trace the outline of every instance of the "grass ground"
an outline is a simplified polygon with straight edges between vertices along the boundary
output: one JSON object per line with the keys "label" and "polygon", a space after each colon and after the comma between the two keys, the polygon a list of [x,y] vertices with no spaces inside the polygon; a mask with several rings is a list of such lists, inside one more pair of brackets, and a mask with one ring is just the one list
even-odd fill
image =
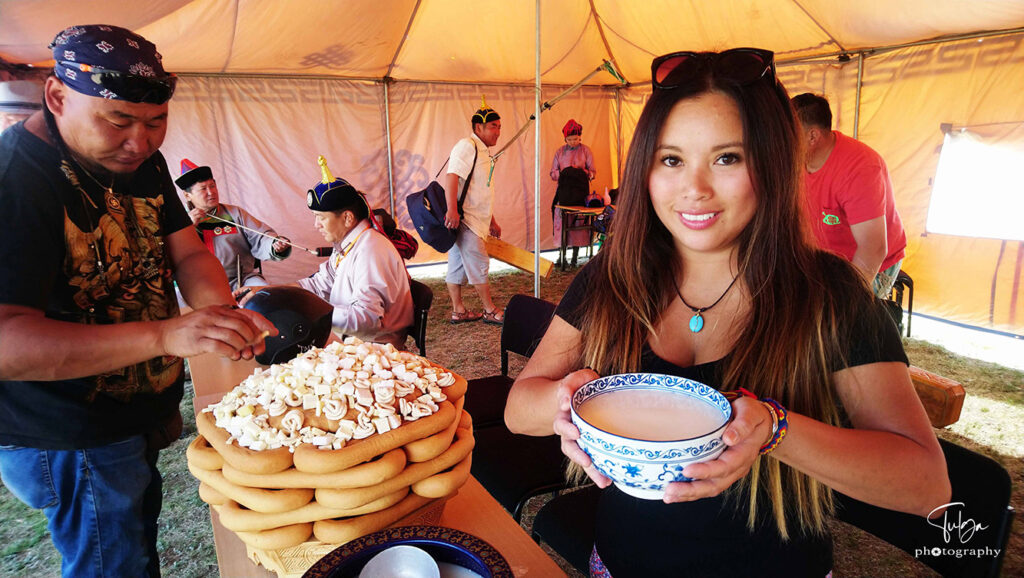
{"label": "grass ground", "polygon": [[[1014,486],[1012,503],[1017,512],[1024,510],[1024,405],[1024,372],[959,356],[926,342],[911,339],[904,341],[912,364],[961,382],[968,393],[960,420],[952,426],[938,430],[936,434],[996,459],[1010,472]],[[159,548],[164,575],[176,577],[218,576],[208,512],[197,496],[197,481],[188,473],[183,452],[195,434],[190,386],[181,405],[186,424],[183,437],[161,454],[160,467],[164,477],[164,508],[161,516]],[[436,292],[428,326],[427,357],[471,379],[498,372],[500,328],[479,323],[449,325],[450,306],[442,278],[422,278]],[[0,485],[0,576],[59,576],[60,558],[50,542],[44,515],[25,506]],[[910,556],[851,527],[836,522],[833,528],[836,540],[835,576],[930,576],[935,575]],[[503,305],[515,293],[533,294],[533,276],[516,272],[491,275],[496,304]],[[1017,516],[1003,568],[1003,576],[1024,576],[1024,522]],[[541,297],[557,302],[574,273],[554,270],[541,286]],[[470,306],[479,310],[479,303],[470,289],[467,300]],[[513,362],[511,370],[516,372],[522,365]],[[531,516],[524,517],[524,524],[530,524]]]}

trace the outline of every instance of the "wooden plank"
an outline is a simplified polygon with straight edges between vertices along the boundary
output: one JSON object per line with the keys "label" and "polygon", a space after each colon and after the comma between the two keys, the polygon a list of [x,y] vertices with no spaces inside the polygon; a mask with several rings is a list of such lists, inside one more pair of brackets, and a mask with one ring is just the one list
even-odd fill
{"label": "wooden plank", "polygon": [[[491,257],[529,273],[534,273],[534,254],[495,237],[489,236],[485,241],[487,253]],[[550,272],[553,265],[551,261],[542,257],[539,259],[540,265],[540,276],[546,278]]]}
{"label": "wooden plank", "polygon": [[933,427],[940,428],[955,423],[959,419],[962,409],[965,396],[965,391],[962,385],[951,379],[935,374],[914,366],[910,366],[911,378],[918,395],[924,406]]}

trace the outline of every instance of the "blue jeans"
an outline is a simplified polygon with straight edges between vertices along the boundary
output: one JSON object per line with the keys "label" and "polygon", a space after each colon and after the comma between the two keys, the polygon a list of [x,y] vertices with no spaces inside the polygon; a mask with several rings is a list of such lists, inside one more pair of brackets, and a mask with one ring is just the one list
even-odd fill
{"label": "blue jeans", "polygon": [[45,513],[53,542],[62,557],[62,576],[67,577],[111,576],[116,577],[159,576],[159,562],[156,549],[157,521],[161,506],[162,479],[156,467],[157,451],[147,451],[146,441],[142,435],[100,447],[75,450],[46,450],[14,446],[0,446],[0,476],[8,489],[24,503]]}

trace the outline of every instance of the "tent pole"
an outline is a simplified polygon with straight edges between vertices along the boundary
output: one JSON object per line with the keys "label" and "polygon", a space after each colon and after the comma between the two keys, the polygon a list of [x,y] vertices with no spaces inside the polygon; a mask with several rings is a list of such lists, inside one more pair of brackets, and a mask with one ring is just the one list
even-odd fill
{"label": "tent pole", "polygon": [[854,119],[853,138],[858,140],[859,128],[859,118],[861,103],[861,97],[863,81],[863,72],[865,55],[862,51],[858,56],[858,65],[855,102]]}
{"label": "tent pole", "polygon": [[535,108],[534,117],[537,121],[534,127],[535,133],[534,178],[534,296],[540,299],[540,238],[539,234],[540,212],[540,165],[541,139],[540,122],[542,93],[541,92],[541,0],[536,0],[535,5],[536,21],[535,36]]}
{"label": "tent pole", "polygon": [[623,147],[622,138],[622,118],[621,120],[622,108],[621,102],[622,94],[622,87],[615,87],[615,121],[616,155],[615,178],[614,184],[617,189],[621,180],[621,171],[623,163],[622,158],[622,151]]}
{"label": "tent pole", "polygon": [[390,206],[390,213],[392,218],[396,218],[395,207],[395,198],[393,172],[393,158],[392,143],[389,110],[389,90],[390,78],[384,78],[382,83],[383,87],[384,111],[384,116],[386,136],[387,168],[388,187]]}

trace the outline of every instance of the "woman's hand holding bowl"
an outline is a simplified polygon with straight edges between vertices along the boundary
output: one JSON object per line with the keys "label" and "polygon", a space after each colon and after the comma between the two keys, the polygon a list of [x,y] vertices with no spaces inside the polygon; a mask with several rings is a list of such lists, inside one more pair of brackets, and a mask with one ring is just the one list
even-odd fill
{"label": "woman's hand holding bowl", "polygon": [[561,450],[568,458],[583,468],[586,473],[600,489],[606,487],[613,482],[597,470],[594,466],[590,457],[577,444],[580,434],[579,429],[572,423],[570,415],[570,400],[574,392],[585,384],[599,377],[597,373],[590,369],[582,369],[569,374],[558,383],[558,408],[553,425],[554,432],[561,437]]}
{"label": "woman's hand holding bowl", "polygon": [[[717,459],[687,466],[683,471],[684,476],[693,478],[693,482],[674,482],[666,485],[664,503],[691,501],[718,495],[746,474],[759,454],[760,449],[772,436],[772,418],[765,405],[753,398],[742,396],[732,402],[734,418],[722,436],[727,448]],[[565,452],[566,439],[563,435],[563,452]]]}

